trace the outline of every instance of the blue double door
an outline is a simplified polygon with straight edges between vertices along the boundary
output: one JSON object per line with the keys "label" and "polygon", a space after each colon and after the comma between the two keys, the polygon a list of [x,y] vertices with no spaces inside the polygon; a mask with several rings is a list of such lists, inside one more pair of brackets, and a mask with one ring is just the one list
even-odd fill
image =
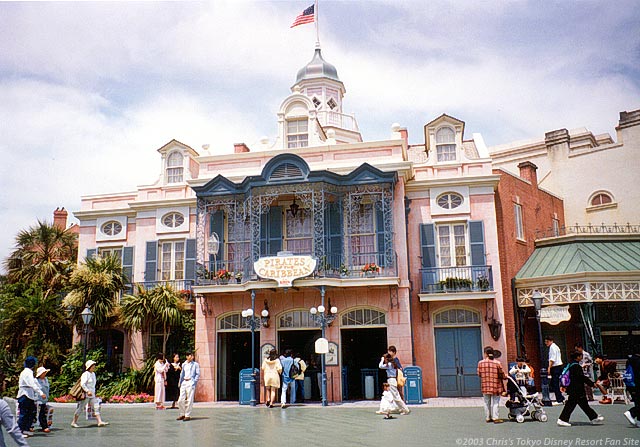
{"label": "blue double door", "polygon": [[477,362],[482,359],[481,333],[479,327],[457,327],[455,328],[435,328],[435,335],[437,380],[438,396],[443,397],[457,397],[480,396],[481,392],[480,381],[477,375]]}

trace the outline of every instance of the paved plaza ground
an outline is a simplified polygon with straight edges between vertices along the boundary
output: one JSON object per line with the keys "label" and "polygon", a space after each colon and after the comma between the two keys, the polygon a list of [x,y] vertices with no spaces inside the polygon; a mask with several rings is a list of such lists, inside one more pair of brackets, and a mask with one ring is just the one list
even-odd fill
{"label": "paved plaza ground", "polygon": [[[530,421],[520,424],[509,422],[498,425],[484,423],[483,408],[477,406],[480,400],[445,400],[431,399],[427,405],[411,407],[413,413],[387,421],[375,414],[376,406],[372,403],[345,404],[326,407],[315,405],[293,406],[285,409],[241,406],[234,404],[197,404],[190,422],[176,422],[177,410],[156,411],[151,405],[105,405],[102,412],[104,419],[111,423],[108,427],[98,428],[95,423],[80,419],[81,428],[75,430],[69,426],[74,408],[70,405],[56,405],[54,430],[48,436],[38,432],[27,441],[33,447],[45,446],[50,447],[181,446],[271,446],[275,447],[344,446],[383,446],[396,447],[419,446],[564,446],[640,446],[640,428],[632,428],[621,414],[629,407],[620,404],[594,407],[606,418],[603,426],[591,426],[578,408],[571,419],[577,425],[570,428],[558,428],[555,423],[562,407],[548,408],[549,422],[543,423]],[[507,409],[502,406],[500,415],[506,417]]]}

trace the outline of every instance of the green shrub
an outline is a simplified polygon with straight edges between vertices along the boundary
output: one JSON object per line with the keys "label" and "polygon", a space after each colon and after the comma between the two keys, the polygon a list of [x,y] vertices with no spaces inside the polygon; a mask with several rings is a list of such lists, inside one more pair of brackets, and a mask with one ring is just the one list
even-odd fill
{"label": "green shrub", "polygon": [[[51,384],[51,397],[61,396],[67,394],[69,390],[85,370],[83,359],[83,347],[82,343],[77,343],[70,352],[62,365],[60,374],[56,376],[48,377]],[[106,365],[106,357],[103,348],[95,348],[87,351],[86,359],[96,361],[96,376],[98,387],[104,386],[104,384],[113,382],[117,375],[107,370]]]}

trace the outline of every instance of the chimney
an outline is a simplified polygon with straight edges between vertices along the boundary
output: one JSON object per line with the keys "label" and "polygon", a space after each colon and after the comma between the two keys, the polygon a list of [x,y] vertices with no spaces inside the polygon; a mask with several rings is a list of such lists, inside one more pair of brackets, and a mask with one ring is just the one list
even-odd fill
{"label": "chimney", "polygon": [[67,225],[67,218],[68,214],[64,207],[60,208],[56,208],[56,209],[53,213],[53,225],[63,230],[65,230]]}
{"label": "chimney", "polygon": [[536,170],[537,172],[537,166],[533,163],[529,161],[525,161],[517,165],[520,171],[520,178],[521,178],[530,182],[534,188],[538,188],[537,175]]}
{"label": "chimney", "polygon": [[245,143],[235,143],[234,146],[234,153],[247,153],[251,151]]}

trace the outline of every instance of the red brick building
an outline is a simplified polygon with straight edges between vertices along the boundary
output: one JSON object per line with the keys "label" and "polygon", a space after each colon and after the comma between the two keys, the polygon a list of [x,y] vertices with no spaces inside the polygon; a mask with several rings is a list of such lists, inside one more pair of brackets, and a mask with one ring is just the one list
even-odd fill
{"label": "red brick building", "polygon": [[536,321],[532,313],[526,314],[516,306],[512,283],[513,279],[535,249],[536,232],[549,229],[559,230],[565,226],[562,199],[538,187],[536,167],[533,163],[526,161],[519,164],[520,173],[519,177],[502,169],[494,169],[492,173],[501,175],[496,194],[496,213],[498,224],[498,235],[500,259],[500,269],[502,273],[502,283],[508,362],[514,361],[518,355],[526,355],[536,370],[539,363],[539,358]]}

